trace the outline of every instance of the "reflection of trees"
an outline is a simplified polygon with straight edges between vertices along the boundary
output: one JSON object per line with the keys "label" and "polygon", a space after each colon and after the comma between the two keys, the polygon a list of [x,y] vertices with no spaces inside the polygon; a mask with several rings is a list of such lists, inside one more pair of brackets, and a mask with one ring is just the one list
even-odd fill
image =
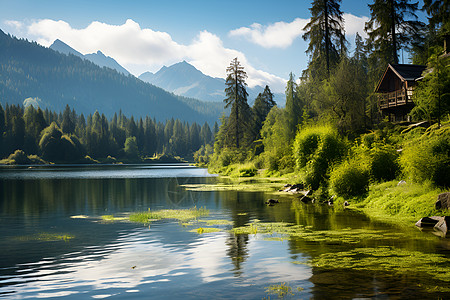
{"label": "reflection of trees", "polygon": [[185,189],[183,185],[190,183],[190,178],[171,178],[164,181],[165,189],[166,192],[165,195],[166,202],[169,207],[173,207],[175,208],[188,205],[193,206],[197,206],[198,202],[197,198],[193,192]]}
{"label": "reflection of trees", "polygon": [[[180,184],[188,183],[189,178],[177,178],[119,179],[53,179],[31,180],[0,180],[0,212],[7,215],[38,216],[45,212],[51,214],[55,212],[67,214],[105,214],[135,210],[146,210],[151,207],[191,207],[199,203],[198,194],[185,190]],[[202,178],[196,178],[197,182]]]}
{"label": "reflection of trees", "polygon": [[[242,267],[241,265],[249,255],[248,252],[247,246],[249,239],[248,234],[242,234],[236,235],[233,233],[229,233],[226,243],[228,247],[227,254],[231,259],[234,266],[233,270],[236,277],[239,277],[242,273],[241,269]],[[229,203],[230,207],[232,207],[235,209],[231,209],[231,215],[233,223],[235,227],[243,226],[248,223],[249,223],[250,219],[248,213],[244,213],[240,210],[240,202],[241,196],[239,192],[234,192],[233,198],[235,199],[234,203]]]}

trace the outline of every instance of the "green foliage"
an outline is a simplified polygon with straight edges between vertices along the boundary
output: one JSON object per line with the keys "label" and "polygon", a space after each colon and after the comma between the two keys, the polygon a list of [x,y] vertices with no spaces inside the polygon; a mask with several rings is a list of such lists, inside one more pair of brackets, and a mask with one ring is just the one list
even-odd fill
{"label": "green foliage", "polygon": [[396,180],[372,185],[368,196],[360,205],[365,209],[370,211],[374,215],[379,215],[411,218],[412,221],[425,216],[432,216],[438,214],[442,214],[442,212],[437,212],[434,208],[434,204],[437,198],[437,195],[443,192],[443,190],[435,187],[428,180],[420,183],[408,182],[405,184],[399,184]]}
{"label": "green foliage", "polygon": [[132,136],[133,137],[128,137],[125,142],[124,149],[125,155],[130,159],[136,160],[139,158],[139,154],[137,145],[136,141],[136,137]]}
{"label": "green foliage", "polygon": [[199,150],[194,153],[193,157],[196,164],[200,166],[207,166],[210,161],[211,157],[213,154],[214,153],[213,150],[212,146],[208,144],[205,145],[202,145]]}
{"label": "green foliage", "polygon": [[273,107],[269,113],[264,123],[261,131],[262,141],[264,148],[264,152],[262,155],[265,161],[265,167],[272,171],[279,171],[289,173],[293,171],[295,164],[292,158],[292,153],[290,135],[288,128],[288,120],[286,111],[277,107]]}
{"label": "green foliage", "polygon": [[311,13],[311,17],[309,23],[302,29],[304,30],[303,39],[309,40],[309,45],[306,53],[310,55],[310,61],[306,72],[312,77],[320,81],[329,77],[331,71],[338,62],[342,54],[346,52],[346,43],[343,22],[344,24],[343,14],[340,8],[340,0],[332,0],[326,1],[314,0],[310,9]]}
{"label": "green foliage", "polygon": [[[164,124],[148,117],[141,119],[136,123],[133,117],[127,118],[121,111],[109,121],[104,114],[97,112],[85,118],[83,114],[79,115],[67,106],[62,115],[48,110],[35,109],[32,104],[25,108],[13,105],[6,105],[5,111],[0,104],[0,158],[4,158],[17,149],[22,149],[36,159],[31,160],[36,163],[43,163],[37,158],[38,154],[46,160],[51,162],[90,163],[101,161],[105,163],[118,163],[122,159],[139,161],[138,156],[150,157],[158,153],[170,152],[172,156],[190,157],[194,151],[199,149],[203,145],[208,145],[208,151],[213,152],[210,145],[214,137],[207,122],[201,127],[196,123],[191,124],[172,119]],[[2,160],[2,164],[15,164],[14,160]],[[134,143],[126,139],[134,136]],[[108,159],[108,156],[116,158],[115,160]],[[86,154],[90,155],[89,159],[85,159]],[[66,132],[62,131],[61,126],[65,128]]]}
{"label": "green foliage", "polygon": [[41,153],[41,157],[46,160],[50,161],[59,162],[75,162],[83,158],[85,152],[81,144],[76,136],[63,135],[62,131],[61,131],[56,123],[52,122],[49,126],[42,131],[39,146]]}
{"label": "green foliage", "polygon": [[435,53],[429,57],[427,66],[430,71],[425,74],[423,79],[419,82],[414,94],[414,100],[415,106],[411,112],[412,116],[420,120],[426,119],[430,122],[439,120],[450,113],[450,58],[439,58],[442,48],[438,47],[433,49]]}
{"label": "green foliage", "polygon": [[253,163],[247,163],[245,164],[239,164],[239,166],[229,175],[232,177],[252,177],[256,175],[258,170]]}
{"label": "green foliage", "polygon": [[389,181],[394,179],[398,176],[400,172],[399,157],[398,153],[393,147],[386,145],[387,146],[382,145],[372,148],[370,151],[369,167],[371,176],[375,181]]}
{"label": "green foliage", "polygon": [[331,126],[311,126],[300,130],[299,130],[295,139],[293,149],[295,161],[298,169],[304,172],[304,181],[311,189],[318,189],[320,185],[326,184],[328,177],[327,173],[330,166],[342,160],[345,156],[347,151],[347,144],[337,133]]}
{"label": "green foliage", "polygon": [[420,138],[412,140],[405,145],[400,161],[405,173],[413,180],[417,182],[422,182],[430,179],[435,185],[443,187],[450,187],[450,125],[448,124],[441,129],[433,128],[429,129],[427,133]]}
{"label": "green foliage", "polygon": [[343,197],[347,198],[364,195],[368,191],[369,183],[369,171],[365,166],[360,164],[357,160],[352,160],[344,162],[334,169],[331,173],[330,179],[330,183],[331,187],[336,194]]}

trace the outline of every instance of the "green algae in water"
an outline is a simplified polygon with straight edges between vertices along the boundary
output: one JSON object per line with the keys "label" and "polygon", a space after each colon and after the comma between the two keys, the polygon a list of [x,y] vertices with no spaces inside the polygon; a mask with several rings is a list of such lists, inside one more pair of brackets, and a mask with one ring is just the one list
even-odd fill
{"label": "green algae in water", "polygon": [[267,238],[265,239],[280,240],[287,240],[297,238],[312,242],[328,244],[358,244],[367,240],[377,241],[390,240],[397,240],[403,238],[403,233],[395,232],[391,232],[383,230],[365,229],[358,229],[346,228],[338,230],[312,230],[311,226],[295,225],[283,222],[263,223],[258,221],[250,223],[245,226],[237,227],[232,229],[232,232],[237,235],[240,234],[253,234],[282,235],[275,238]]}
{"label": "green algae in water", "polygon": [[39,233],[35,235],[25,236],[16,237],[15,239],[21,241],[44,241],[48,242],[55,241],[64,241],[66,242],[74,238],[76,238],[72,235],[66,234],[48,233],[42,232],[44,233]]}
{"label": "green algae in water", "polygon": [[[312,266],[327,269],[347,269],[367,271],[374,271],[391,272],[405,274],[425,274],[437,280],[444,282],[448,285],[450,281],[450,260],[443,255],[430,253],[424,253],[417,251],[413,251],[387,246],[373,248],[358,248],[348,251],[333,253],[325,253],[310,261]],[[450,288],[446,288],[445,291],[450,291]]]}
{"label": "green algae in water", "polygon": [[209,233],[213,233],[222,231],[221,229],[217,228],[204,227],[200,227],[200,228],[190,230],[190,232],[199,233],[197,234]]}
{"label": "green algae in water", "polygon": [[209,226],[224,225],[233,225],[233,221],[227,220],[200,220],[197,222],[207,223],[205,224]]}
{"label": "green algae in water", "polygon": [[144,223],[148,223],[155,220],[168,219],[174,219],[179,221],[184,222],[204,216],[209,215],[209,210],[202,208],[197,209],[195,208],[190,209],[167,209],[152,211],[149,208],[148,212],[132,213],[129,217],[130,222]]}
{"label": "green algae in water", "polygon": [[[283,282],[283,283],[271,285],[265,288],[265,292],[270,295],[277,295],[277,297],[281,299],[284,298],[292,296],[296,296],[292,287],[290,286],[285,282]],[[305,289],[302,287],[297,287],[296,291],[300,293]]]}

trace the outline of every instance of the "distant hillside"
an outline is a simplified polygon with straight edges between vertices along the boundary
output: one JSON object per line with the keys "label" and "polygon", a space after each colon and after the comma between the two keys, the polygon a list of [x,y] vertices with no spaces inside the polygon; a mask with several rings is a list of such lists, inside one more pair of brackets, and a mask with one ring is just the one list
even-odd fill
{"label": "distant hillside", "polygon": [[[157,73],[146,72],[140,75],[139,78],[144,81],[160,87],[177,95],[194,98],[210,102],[222,102],[225,97],[225,80],[221,78],[215,78],[204,74],[193,66],[185,61],[184,61],[168,67],[164,66]],[[248,101],[251,105],[259,94],[263,91],[264,87],[257,86],[246,90],[249,94]],[[275,94],[275,100],[279,105],[284,106],[285,100],[285,94]]]}
{"label": "distant hillside", "polygon": [[105,56],[101,51],[97,51],[97,53],[88,54],[84,55],[74,49],[57,38],[49,48],[64,54],[72,54],[88,60],[92,62],[101,67],[106,67],[117,70],[117,71],[126,75],[131,74],[115,60],[109,56]]}
{"label": "distant hillside", "polygon": [[0,103],[22,104],[24,100],[30,97],[40,99],[40,106],[54,110],[63,110],[67,103],[79,113],[87,114],[94,113],[97,109],[109,117],[120,110],[126,115],[133,115],[137,117],[149,115],[159,120],[165,120],[171,118],[178,118],[185,121],[212,122],[216,121],[221,113],[222,109],[217,107],[212,107],[197,100],[180,97],[140,80],[133,76],[126,76],[113,70],[100,67],[91,62],[74,55],[65,55],[34,43],[7,35],[0,29]]}

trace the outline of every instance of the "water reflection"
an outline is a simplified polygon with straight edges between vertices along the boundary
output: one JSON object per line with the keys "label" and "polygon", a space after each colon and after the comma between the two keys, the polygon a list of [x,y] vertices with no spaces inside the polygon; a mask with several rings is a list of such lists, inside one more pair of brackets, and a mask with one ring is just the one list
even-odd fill
{"label": "water reflection", "polygon": [[[297,293],[294,297],[324,299],[337,296],[344,298],[411,298],[449,295],[444,293],[427,294],[420,284],[429,283],[430,278],[423,275],[351,270],[318,268],[307,263],[323,254],[348,251],[357,247],[375,248],[387,245],[396,248],[427,253],[439,253],[450,256],[447,250],[441,246],[442,240],[432,237],[428,238],[416,230],[402,229],[371,220],[357,212],[317,205],[307,205],[280,195],[280,205],[269,207],[263,203],[270,197],[264,193],[223,191],[217,192],[190,192],[182,188],[184,184],[215,182],[218,178],[204,176],[206,171],[183,165],[166,167],[149,166],[93,167],[69,167],[26,169],[1,169],[0,174],[0,295],[12,298],[41,298],[62,297],[75,299],[117,297],[130,298],[212,298],[260,299],[268,296],[265,287],[286,281]],[[191,208],[195,206],[210,209],[209,219],[224,219],[232,221],[233,226],[222,226],[223,232],[200,235],[189,230],[205,225],[200,223],[185,227],[178,222],[170,220],[157,221],[148,226],[124,222],[101,222],[99,216],[107,214],[121,215],[134,211],[168,208]],[[281,241],[266,240],[266,235],[235,235],[225,229],[243,226],[256,220],[267,222],[287,222],[305,226],[314,232],[347,232],[369,230],[390,236],[383,239],[362,237],[358,243],[321,241],[296,237]],[[74,236],[69,240],[39,240],[33,237],[41,233]],[[73,215],[87,215],[88,219],[72,219]]]}

